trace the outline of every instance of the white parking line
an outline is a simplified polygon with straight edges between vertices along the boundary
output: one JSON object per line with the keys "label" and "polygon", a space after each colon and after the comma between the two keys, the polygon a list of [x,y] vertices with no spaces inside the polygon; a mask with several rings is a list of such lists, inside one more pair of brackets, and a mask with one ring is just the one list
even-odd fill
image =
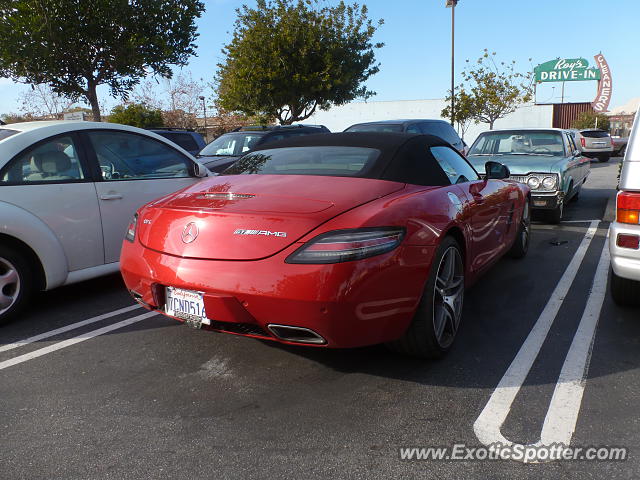
{"label": "white parking line", "polygon": [[136,304],[131,306],[126,307],[110,312],[103,314],[78,322],[46,332],[6,345],[0,346],[0,352],[7,351],[44,339],[72,330],[76,329],[89,324],[97,322],[135,309],[142,308],[140,305]]}
{"label": "white parking line", "polygon": [[150,317],[159,314],[156,312],[149,312],[103,327],[54,344],[34,351],[29,353],[18,356],[0,363],[0,370],[4,369],[53,352],[90,339],[109,332],[138,322]]}
{"label": "white parking line", "polygon": [[561,222],[562,224],[569,223],[587,223],[598,222],[601,220],[594,219],[592,220],[562,220]]}
{"label": "white parking line", "polygon": [[509,367],[474,424],[474,430],[477,437],[483,444],[488,445],[495,443],[500,443],[504,445],[513,445],[502,434],[500,430],[511,408],[513,402],[524,382],[547,336],[551,326],[570,288],[589,247],[598,227],[599,221],[592,221],[576,252],[553,292],[547,304]]}
{"label": "white parking line", "polygon": [[557,443],[569,445],[574,432],[583,396],[597,325],[606,294],[610,259],[608,242],[605,243],[596,272],[593,285],[584,312],[561,371],[544,423],[540,440],[540,444],[547,445]]}

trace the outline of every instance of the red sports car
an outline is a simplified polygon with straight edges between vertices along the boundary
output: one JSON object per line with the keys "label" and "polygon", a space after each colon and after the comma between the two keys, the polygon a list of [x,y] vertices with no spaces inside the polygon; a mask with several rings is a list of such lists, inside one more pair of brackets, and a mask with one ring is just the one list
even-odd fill
{"label": "red sports car", "polygon": [[213,177],[141,207],[131,222],[121,252],[121,270],[128,289],[137,301],[191,326],[287,343],[331,347],[354,347],[385,342],[395,349],[415,356],[441,356],[451,347],[461,322],[464,289],[507,251],[517,258],[527,253],[530,229],[529,190],[525,185],[505,180],[510,171],[499,163],[487,162],[488,179],[482,179],[466,159],[442,139],[427,135],[384,133],[343,133],[306,136],[272,143],[241,158],[219,176]]}

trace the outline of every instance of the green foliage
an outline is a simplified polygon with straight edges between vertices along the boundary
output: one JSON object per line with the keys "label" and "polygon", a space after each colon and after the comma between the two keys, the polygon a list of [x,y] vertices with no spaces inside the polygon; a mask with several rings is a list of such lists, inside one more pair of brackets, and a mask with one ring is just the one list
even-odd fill
{"label": "green foliage", "polygon": [[0,77],[9,77],[16,81],[34,84],[49,84],[55,93],[63,95],[74,101],[83,98],[91,105],[95,121],[101,120],[96,87],[103,84],[108,85],[112,96],[126,99],[132,88],[149,73],[171,76],[170,65],[185,65],[189,57],[195,53],[194,41],[196,37],[195,19],[204,11],[204,4],[198,0],[0,0]]}
{"label": "green foliage", "polygon": [[[492,130],[495,121],[515,111],[521,104],[529,102],[532,97],[532,89],[533,77],[530,71],[525,74],[516,71],[515,61],[508,63],[503,62],[497,63],[495,59],[496,54],[485,49],[483,54],[473,65],[467,60],[467,66],[462,73],[464,81],[457,89],[456,95],[462,95],[467,96],[460,99],[464,109],[462,116],[466,115],[476,122],[488,123]],[[456,114],[454,120],[460,121],[461,117]],[[445,108],[442,115],[447,110],[449,118],[451,112]]]}
{"label": "green foliage", "polygon": [[16,113],[7,113],[5,114],[0,114],[0,120],[7,124],[27,122],[36,120],[35,118],[29,114],[25,115],[21,115]]}
{"label": "green foliage", "polygon": [[[454,123],[458,125],[458,129],[461,135],[462,139],[464,139],[464,135],[471,123],[478,123],[477,117],[479,112],[474,98],[465,91],[463,86],[459,86],[455,88],[454,101],[454,112],[453,119]],[[441,116],[444,118],[451,118],[451,93],[446,99],[447,105],[441,112]]]}
{"label": "green foliage", "polygon": [[132,104],[125,105],[119,105],[113,108],[109,118],[109,122],[133,126],[141,128],[146,128],[159,127],[163,126],[163,116],[161,110],[150,108],[143,104]]}
{"label": "green foliage", "polygon": [[309,118],[318,108],[327,109],[332,105],[342,105],[356,98],[368,98],[375,94],[363,85],[366,80],[380,70],[373,50],[383,47],[381,43],[372,44],[372,38],[377,28],[367,16],[367,6],[347,5],[341,1],[337,6],[320,8],[319,0],[257,0],[256,9],[245,6],[237,11],[238,16],[232,40],[222,51],[226,58],[219,68],[216,79],[220,104],[225,111],[241,112],[247,115],[278,119],[282,125]]}
{"label": "green foliage", "polygon": [[604,130],[609,131],[610,127],[610,121],[608,116],[603,114],[597,114],[592,111],[587,111],[579,114],[576,119],[573,123],[573,128],[581,130],[582,129],[596,128]]}

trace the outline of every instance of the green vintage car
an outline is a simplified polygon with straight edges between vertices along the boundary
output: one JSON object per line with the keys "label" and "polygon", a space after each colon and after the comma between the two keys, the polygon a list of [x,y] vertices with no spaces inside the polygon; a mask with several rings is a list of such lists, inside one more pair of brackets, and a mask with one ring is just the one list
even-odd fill
{"label": "green vintage car", "polygon": [[490,160],[506,165],[511,173],[511,179],[528,185],[531,189],[532,201],[532,208],[547,211],[548,218],[553,223],[559,223],[562,218],[565,204],[572,199],[577,199],[582,186],[590,173],[590,160],[581,154],[568,130],[552,128],[544,129],[525,129],[493,130],[480,134],[469,151],[468,159],[481,175],[485,170],[485,163]]}

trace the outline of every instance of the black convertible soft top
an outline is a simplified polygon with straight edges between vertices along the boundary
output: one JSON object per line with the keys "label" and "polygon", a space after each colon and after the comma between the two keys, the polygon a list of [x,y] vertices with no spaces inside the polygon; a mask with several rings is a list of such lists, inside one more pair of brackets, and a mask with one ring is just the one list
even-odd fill
{"label": "black convertible soft top", "polygon": [[269,143],[254,150],[249,155],[253,155],[270,150],[293,147],[313,147],[330,146],[361,147],[379,150],[380,154],[376,160],[375,166],[363,173],[362,177],[425,185],[450,185],[449,179],[431,153],[430,147],[447,147],[455,151],[447,142],[436,136],[423,134],[364,132],[345,132],[341,133],[310,135],[303,135]]}

